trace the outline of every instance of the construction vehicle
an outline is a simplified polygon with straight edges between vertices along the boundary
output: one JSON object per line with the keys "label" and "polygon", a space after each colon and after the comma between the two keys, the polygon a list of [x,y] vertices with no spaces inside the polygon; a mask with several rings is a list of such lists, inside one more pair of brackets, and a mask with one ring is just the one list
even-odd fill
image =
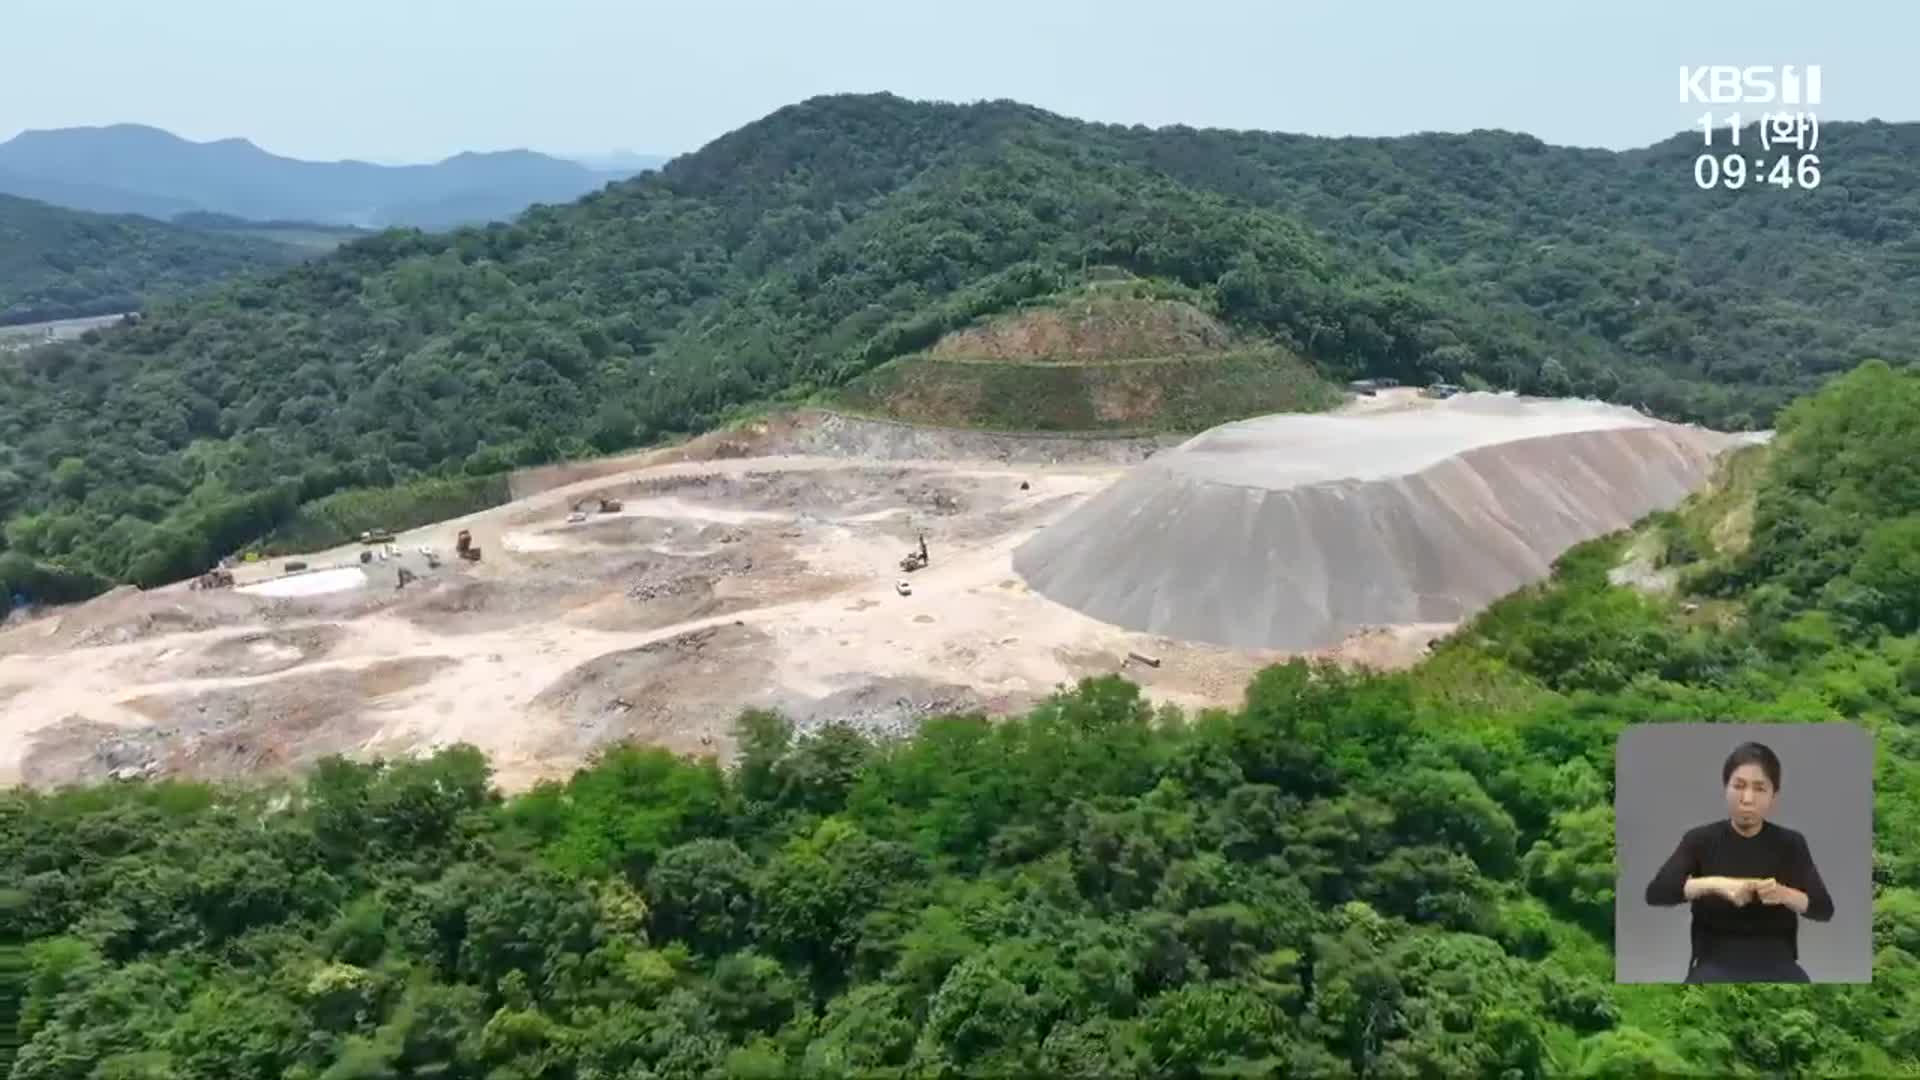
{"label": "construction vehicle", "polygon": [[908,580],[903,578],[898,580],[895,587],[898,594],[902,596],[907,596],[911,595],[911,585]]}
{"label": "construction vehicle", "polygon": [[224,567],[220,567],[208,571],[195,578],[189,588],[196,590],[207,590],[221,588],[232,588],[235,584],[235,579],[231,570]]}
{"label": "construction vehicle", "polygon": [[594,497],[577,501],[571,509],[576,513],[583,513],[590,509],[600,513],[609,513],[620,512],[623,508],[623,504],[620,500],[603,497]]}
{"label": "construction vehicle", "polygon": [[360,535],[360,542],[367,545],[392,543],[395,539],[395,533],[390,530],[381,529],[365,531]]}
{"label": "construction vehicle", "polygon": [[924,534],[920,534],[918,551],[910,551],[900,562],[901,569],[906,572],[912,572],[928,565],[930,560]]}
{"label": "construction vehicle", "polygon": [[576,510],[568,515],[566,521],[571,524],[580,523],[586,521],[587,515],[583,512]]}
{"label": "construction vehicle", "polygon": [[599,498],[599,512],[604,513],[609,513],[620,512],[623,508],[623,503],[619,500],[613,499]]}
{"label": "construction vehicle", "polygon": [[455,548],[457,555],[464,560],[478,562],[481,558],[481,549],[473,544],[470,531],[462,529],[457,533]]}

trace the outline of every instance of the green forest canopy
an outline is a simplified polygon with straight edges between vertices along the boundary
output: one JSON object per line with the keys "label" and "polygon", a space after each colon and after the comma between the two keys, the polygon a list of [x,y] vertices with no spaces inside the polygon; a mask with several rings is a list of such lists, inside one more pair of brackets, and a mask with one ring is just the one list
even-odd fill
{"label": "green forest canopy", "polygon": [[[417,762],[357,764],[335,759],[289,787],[147,782],[0,798],[0,922],[18,979],[1,983],[0,1016],[18,1016],[11,1078],[484,1078],[1296,1075],[1314,1077],[1764,1075],[1890,1076],[1920,1069],[1920,562],[1920,490],[1909,434],[1920,427],[1920,374],[1874,362],[1783,413],[1745,553],[1695,552],[1686,587],[1734,613],[1726,626],[1687,620],[1683,605],[1607,584],[1624,539],[1595,540],[1563,557],[1552,580],[1502,600],[1409,674],[1350,674],[1296,662],[1261,672],[1236,710],[1156,711],[1123,679],[1091,679],[1020,718],[940,717],[906,740],[875,743],[842,726],[803,739],[770,713],[741,717],[743,757],[731,770],[650,748],[618,748],[570,778],[503,800],[477,751],[458,746]],[[1874,979],[1870,985],[1674,987],[1612,984],[1612,743],[1626,724],[1649,721],[1859,722],[1876,737]]]}
{"label": "green forest canopy", "polygon": [[0,193],[0,326],[125,312],[139,309],[146,302],[248,272],[286,267],[302,256],[298,249],[257,237],[211,233],[131,215],[102,215],[62,208]]}
{"label": "green forest canopy", "polygon": [[1870,356],[1920,356],[1918,125],[1829,124],[1825,183],[1815,192],[1697,190],[1686,136],[1632,154],[1558,148],[1506,132],[1347,139],[1086,124],[1009,102],[945,106],[879,95],[822,97],[780,110],[646,175],[564,206],[536,208],[516,221],[442,234],[384,232],[269,278],[238,281],[156,309],[142,326],[0,365],[0,542],[22,559],[94,584],[177,580],[286,522],[301,504],[339,491],[469,475],[623,448],[710,427],[749,402],[801,397],[933,343],[945,330],[1076,283],[1087,267],[1107,266],[1196,291],[1235,331],[1270,338],[1338,379],[1366,374],[1610,397],[1675,417],[1734,427],[1767,424],[1782,403]]}

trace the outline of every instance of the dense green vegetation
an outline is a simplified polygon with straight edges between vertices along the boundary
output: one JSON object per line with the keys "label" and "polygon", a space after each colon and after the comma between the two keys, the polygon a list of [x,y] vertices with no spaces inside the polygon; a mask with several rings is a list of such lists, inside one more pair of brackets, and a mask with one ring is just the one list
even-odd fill
{"label": "dense green vegetation", "polygon": [[470,514],[509,501],[510,493],[505,473],[455,478],[424,478],[396,487],[361,488],[335,493],[300,506],[289,521],[277,528],[259,547],[267,554],[308,552],[347,543],[366,531],[409,529]]}
{"label": "dense green vegetation", "polygon": [[[1151,706],[1119,678],[1089,680],[1019,719],[938,718],[908,740],[875,744],[845,727],[798,739],[777,715],[747,714],[734,768],[641,748],[618,748],[568,780],[502,799],[471,748],[400,764],[330,762],[288,789],[147,783],[0,797],[0,930],[25,951],[0,1013],[19,1017],[12,1080],[91,1077],[186,1078],[897,1076],[1409,1076],[1892,1075],[1920,1067],[1920,647],[1906,607],[1858,598],[1911,586],[1887,555],[1918,521],[1909,434],[1920,422],[1920,375],[1872,363],[1782,416],[1750,548],[1701,551],[1696,579],[1734,607],[1725,626],[1687,625],[1678,605],[1606,584],[1624,537],[1571,551],[1551,581],[1499,602],[1411,674],[1348,674],[1295,662],[1263,671],[1238,709],[1188,716]],[[1873,984],[1688,988],[1612,985],[1612,742],[1626,724],[1659,720],[1836,721],[1871,728],[1877,749]]]}
{"label": "dense green vegetation", "polygon": [[298,250],[260,237],[213,234],[133,216],[107,216],[76,211],[0,194],[0,325],[102,315],[139,309],[147,300],[181,292],[250,271],[282,267],[301,257]]}
{"label": "dense green vegetation", "polygon": [[1108,266],[1194,290],[1239,334],[1270,339],[1337,379],[1370,374],[1607,396],[1709,424],[1767,424],[1778,405],[1870,355],[1920,356],[1913,125],[1827,125],[1821,150],[1832,163],[1818,192],[1699,192],[1690,175],[1690,136],[1633,154],[1563,149],[1502,132],[1355,140],[1088,125],[1008,102],[957,107],[881,96],[821,98],[783,109],[649,175],[515,221],[436,236],[399,230],[363,239],[271,279],[238,282],[155,311],[146,325],[95,344],[50,348],[0,368],[0,538],[30,558],[121,580],[150,581],[193,573],[229,542],[212,527],[246,519],[264,535],[294,512],[264,492],[295,485],[302,500],[370,483],[467,474],[627,447],[706,427],[742,404],[833,387],[980,317],[1077,284],[1089,267]]}

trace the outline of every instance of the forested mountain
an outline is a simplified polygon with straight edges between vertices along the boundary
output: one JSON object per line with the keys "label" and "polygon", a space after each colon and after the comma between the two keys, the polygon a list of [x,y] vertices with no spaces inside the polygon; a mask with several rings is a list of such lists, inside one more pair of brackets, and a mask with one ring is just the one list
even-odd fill
{"label": "forested mountain", "polygon": [[1091,125],[1012,103],[933,105],[882,95],[823,97],[783,109],[644,176],[510,222],[437,235],[391,230],[266,280],[237,283],[171,306],[96,345],[46,349],[0,371],[0,520],[14,553],[102,576],[150,583],[185,575],[286,518],[296,504],[343,488],[505,468],[619,448],[714,424],[733,408],[774,395],[802,396],[924,347],[971,320],[1071,286],[1102,265],[1191,290],[1238,334],[1269,338],[1336,378],[1370,374],[1611,397],[1670,416],[1729,426],[1765,425],[1781,403],[1867,356],[1920,356],[1919,125],[1826,125],[1826,182],[1815,191],[1698,191],[1693,182],[1694,135],[1631,154],[1561,149],[1505,132],[1357,139]]}
{"label": "forested mountain", "polygon": [[[390,765],[331,762],[289,789],[141,782],[50,794],[0,794],[0,955],[20,976],[0,983],[0,1015],[19,1017],[11,1080],[81,1077],[487,1078],[734,1077],[1430,1077],[1907,1076],[1920,1066],[1920,645],[1920,576],[1911,563],[1920,504],[1910,433],[1920,428],[1920,373],[1869,364],[1784,415],[1774,448],[1761,447],[1751,546],[1693,548],[1681,597],[1654,599],[1607,583],[1625,538],[1602,539],[1568,552],[1552,580],[1501,601],[1408,674],[1351,674],[1294,663],[1262,672],[1237,710],[1157,711],[1120,678],[1090,680],[1021,718],[938,717],[910,738],[874,744],[846,726],[799,738],[776,716],[742,717],[743,757],[731,770],[654,749],[620,748],[570,779],[502,800],[470,747]],[[1876,738],[1873,982],[1856,986],[1614,986],[1613,744],[1627,725],[1651,721],[1858,722]],[[1722,533],[1709,501],[1679,514],[1680,532]]]}
{"label": "forested mountain", "polygon": [[212,234],[131,215],[107,216],[71,210],[0,194],[0,325],[107,314],[137,309],[148,299],[174,294],[249,271],[283,267],[300,259],[301,251],[257,237]]}
{"label": "forested mountain", "polygon": [[432,165],[384,166],[359,161],[309,162],[274,155],[241,138],[196,143],[149,126],[125,124],[105,127],[28,131],[0,144],[0,191],[96,212],[135,213],[165,219],[196,210],[256,220],[292,220],[334,225],[444,228],[459,224],[509,219],[534,203],[567,202],[610,181],[631,176],[637,169],[596,170],[579,163],[529,151],[460,154]]}

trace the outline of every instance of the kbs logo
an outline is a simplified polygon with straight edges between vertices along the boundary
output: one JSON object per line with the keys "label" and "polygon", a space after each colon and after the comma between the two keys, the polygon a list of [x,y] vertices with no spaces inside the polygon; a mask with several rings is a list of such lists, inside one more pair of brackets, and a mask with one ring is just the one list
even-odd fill
{"label": "kbs logo", "polygon": [[1681,103],[1734,104],[1750,104],[1819,105],[1821,100],[1821,69],[1819,65],[1745,66],[1712,65],[1708,66],[1681,66],[1679,70]]}

